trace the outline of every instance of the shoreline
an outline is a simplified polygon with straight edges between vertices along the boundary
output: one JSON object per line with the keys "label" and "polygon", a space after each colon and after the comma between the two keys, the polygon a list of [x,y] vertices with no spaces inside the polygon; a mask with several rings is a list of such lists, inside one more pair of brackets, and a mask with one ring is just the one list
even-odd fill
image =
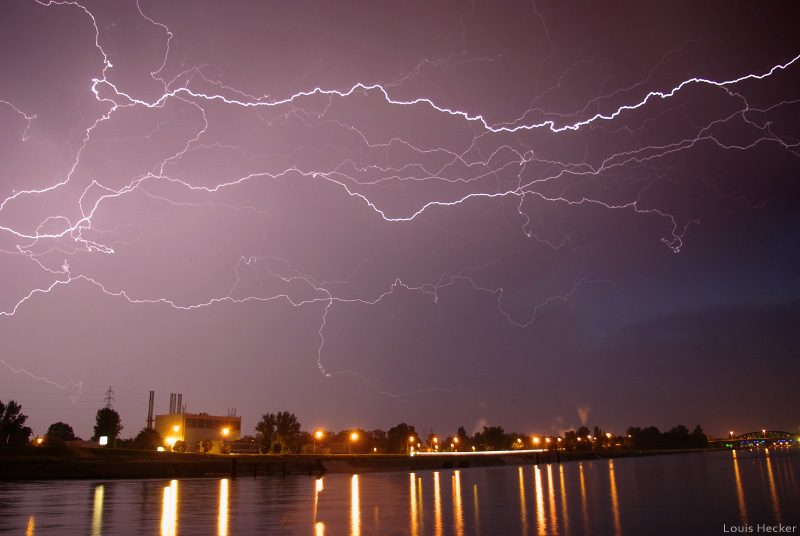
{"label": "shoreline", "polygon": [[281,476],[301,474],[320,476],[329,473],[357,474],[374,472],[455,469],[479,467],[554,464],[581,461],[703,452],[715,452],[728,449],[702,449],[639,451],[620,450],[598,451],[553,451],[517,453],[513,451],[454,455],[444,454],[430,454],[414,456],[385,454],[343,455],[207,454],[141,451],[120,449],[97,449],[57,447],[0,448],[0,481],[177,478]]}

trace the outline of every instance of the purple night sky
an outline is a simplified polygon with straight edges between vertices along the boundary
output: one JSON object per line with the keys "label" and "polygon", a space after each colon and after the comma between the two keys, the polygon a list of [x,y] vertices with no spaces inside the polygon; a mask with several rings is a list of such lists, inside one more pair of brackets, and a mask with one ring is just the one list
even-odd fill
{"label": "purple night sky", "polygon": [[797,5],[789,2],[601,2],[375,1],[371,2],[139,0],[59,2],[6,0],[0,8],[0,399],[20,401],[35,435],[62,420],[87,439],[110,385],[128,438],[146,425],[148,391],[156,391],[156,413],[167,413],[170,392],[182,393],[188,412],[222,414],[235,407],[248,434],[264,412],[292,411],[306,430],[389,429],[402,421],[443,435],[493,425],[521,433],[560,433],[585,423],[622,435],[628,426],[701,426],[715,437],[766,428],[798,432],[797,395],[800,370],[800,52]]}

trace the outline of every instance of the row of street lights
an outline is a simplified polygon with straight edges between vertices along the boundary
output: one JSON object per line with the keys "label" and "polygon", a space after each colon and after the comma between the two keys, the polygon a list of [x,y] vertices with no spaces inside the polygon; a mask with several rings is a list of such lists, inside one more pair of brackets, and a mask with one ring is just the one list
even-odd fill
{"label": "row of street lights", "polygon": [[[321,440],[323,436],[323,432],[318,430],[313,434],[314,440],[313,452],[316,454],[316,441]],[[348,453],[351,453],[351,445],[359,439],[358,433],[353,432],[350,436],[351,441],[348,445]]]}

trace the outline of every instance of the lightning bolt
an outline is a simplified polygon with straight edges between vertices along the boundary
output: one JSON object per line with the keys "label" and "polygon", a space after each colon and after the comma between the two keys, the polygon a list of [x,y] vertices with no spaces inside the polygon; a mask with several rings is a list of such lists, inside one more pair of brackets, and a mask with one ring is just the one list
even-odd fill
{"label": "lightning bolt", "polygon": [[[341,305],[375,306],[401,290],[426,295],[437,305],[443,290],[459,283],[496,300],[498,314],[521,330],[533,325],[540,311],[576,297],[583,289],[599,285],[615,288],[623,281],[578,276],[520,314],[507,308],[507,288],[481,283],[481,275],[505,259],[506,252],[424,281],[391,275],[369,291],[361,291],[357,276],[376,259],[359,259],[345,279],[326,278],[294,267],[287,257],[246,254],[233,260],[227,289],[205,300],[186,301],[166,295],[149,296],[85,271],[85,257],[110,256],[147,238],[147,227],[159,228],[158,223],[139,223],[110,228],[100,221],[124,199],[143,198],[160,205],[269,217],[271,211],[256,200],[233,202],[229,194],[262,185],[307,184],[371,212],[376,222],[401,227],[419,223],[458,236],[435,221],[438,213],[468,207],[510,203],[513,209],[506,217],[530,244],[516,251],[523,256],[537,248],[576,251],[583,247],[572,233],[547,224],[538,207],[589,208],[660,220],[666,230],[659,239],[675,254],[682,250],[688,229],[700,221],[655,205],[648,193],[670,180],[661,164],[665,159],[705,145],[742,153],[768,144],[791,157],[800,157],[798,140],[776,128],[769,119],[800,103],[800,98],[762,104],[748,97],[754,87],[797,68],[800,54],[756,72],[719,80],[694,75],[661,89],[643,90],[657,68],[638,83],[598,97],[573,114],[550,113],[532,105],[514,120],[492,122],[487,115],[452,107],[430,96],[400,98],[405,86],[432,69],[451,69],[465,64],[498,62],[501,56],[472,56],[467,53],[468,21],[476,6],[460,17],[462,49],[441,58],[423,59],[412,69],[388,82],[359,81],[343,88],[316,86],[283,96],[257,95],[214,78],[206,66],[193,66],[168,74],[174,61],[172,29],[148,15],[137,0],[137,14],[163,36],[163,55],[149,75],[163,90],[156,98],[146,99],[116,80],[98,16],[79,1],[35,0],[43,9],[74,9],[86,17],[94,31],[94,46],[101,59],[87,89],[101,110],[80,135],[80,141],[67,171],[43,188],[15,189],[0,201],[0,232],[3,256],[24,259],[44,283],[27,287],[0,307],[0,318],[13,316],[28,303],[60,287],[81,282],[110,297],[136,306],[163,307],[184,311],[232,303],[280,301],[291,307],[319,307],[317,369],[326,377],[351,374],[382,394],[409,400],[422,391],[392,392],[354,370],[329,370],[324,364],[325,333],[329,318]],[[90,177],[83,167],[110,137],[110,127],[134,114],[152,111],[181,119],[183,136],[146,168],[122,171],[124,178]],[[433,147],[398,136],[382,139],[342,111],[368,101],[394,114],[401,110],[442,121],[464,136],[465,142]],[[664,141],[649,134],[647,121],[657,125],[660,117],[682,110],[691,91],[707,91],[726,104],[726,112],[696,120],[678,136]],[[300,125],[307,133],[332,132],[344,142],[302,143],[286,152],[260,154],[248,149],[244,139],[287,124]],[[630,133],[626,145],[599,155],[559,155],[540,148],[550,139],[576,140],[585,132]],[[180,165],[212,152],[235,156],[250,169],[208,184],[185,177]],[[215,139],[220,114],[247,114],[253,125],[229,144]],[[0,104],[22,119],[21,143],[31,143],[38,116],[0,97]],[[27,206],[60,196],[51,212],[32,222],[18,224],[13,216]],[[166,119],[145,132],[124,139],[129,143],[161,139]],[[63,389],[81,382],[60,384],[0,361],[6,368]],[[407,184],[416,192],[400,205],[387,194]],[[323,154],[329,150],[337,156],[328,165],[315,165],[305,154]],[[54,264],[55,257],[80,259],[81,269]],[[748,134],[741,139],[726,136],[726,129],[745,125]],[[542,15],[534,6],[552,55],[555,51]],[[627,102],[605,111],[595,111],[613,99],[626,98]],[[644,124],[631,117],[638,111],[650,114]],[[539,98],[559,89],[557,85],[542,91]],[[443,193],[430,193],[432,185],[445,188]],[[636,179],[618,178],[628,172]],[[698,177],[713,190],[717,186]]]}

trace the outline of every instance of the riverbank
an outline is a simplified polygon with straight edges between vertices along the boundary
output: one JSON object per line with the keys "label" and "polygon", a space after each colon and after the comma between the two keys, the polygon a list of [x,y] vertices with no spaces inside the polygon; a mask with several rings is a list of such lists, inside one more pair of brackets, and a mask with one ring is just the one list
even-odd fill
{"label": "riverbank", "polygon": [[149,478],[190,478],[224,476],[281,476],[289,474],[305,474],[316,476],[328,473],[361,473],[387,471],[414,471],[511,465],[557,464],[575,461],[697,452],[713,449],[703,449],[672,451],[632,451],[628,450],[580,451],[513,452],[448,454],[430,454],[411,457],[403,455],[252,455],[248,454],[226,455],[145,451],[117,449],[23,447],[0,448],[0,480],[112,479]]}

